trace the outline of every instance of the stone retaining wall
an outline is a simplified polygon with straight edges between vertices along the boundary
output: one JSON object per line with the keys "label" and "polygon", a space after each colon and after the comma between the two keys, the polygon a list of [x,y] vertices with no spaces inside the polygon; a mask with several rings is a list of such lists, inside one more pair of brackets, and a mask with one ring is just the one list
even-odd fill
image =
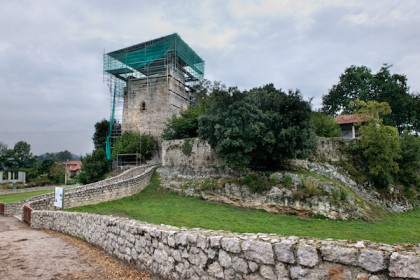
{"label": "stone retaining wall", "polygon": [[162,166],[169,166],[188,167],[193,170],[196,171],[200,170],[204,168],[212,168],[223,167],[224,165],[223,161],[219,158],[206,141],[198,138],[188,138],[190,139],[168,140],[162,142]]}
{"label": "stone retaining wall", "polygon": [[[149,182],[155,168],[156,167],[145,166],[141,166],[126,171],[114,177],[94,183],[85,185],[67,190],[64,191],[63,207],[67,208],[80,206],[118,199],[136,194],[145,188]],[[22,216],[22,209],[25,204],[36,210],[54,210],[54,193],[50,193],[33,197],[17,203],[11,203],[5,204],[4,216],[11,216],[15,215]]]}
{"label": "stone retaining wall", "polygon": [[359,280],[398,279],[420,279],[420,246],[400,245],[394,246],[364,241],[355,242],[312,239],[263,234],[237,234],[228,232],[180,228],[162,225],[158,226],[120,218],[90,214],[55,211],[33,211],[31,226],[35,228],[57,230],[84,239],[90,243],[100,247],[110,254],[170,279],[355,279]]}

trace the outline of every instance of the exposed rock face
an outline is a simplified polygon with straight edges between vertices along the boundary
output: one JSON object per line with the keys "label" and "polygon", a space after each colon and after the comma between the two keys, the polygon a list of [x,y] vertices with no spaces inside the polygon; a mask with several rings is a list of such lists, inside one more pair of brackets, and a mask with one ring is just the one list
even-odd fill
{"label": "exposed rock face", "polygon": [[[225,174],[215,173],[209,173],[203,174],[183,168],[175,167],[163,167],[158,169],[161,179],[161,185],[165,188],[170,189],[183,195],[194,196],[200,196],[207,200],[215,201],[242,207],[261,209],[275,213],[291,213],[299,215],[321,215],[333,219],[368,219],[369,215],[370,205],[361,203],[349,190],[347,192],[345,186],[332,181],[324,180],[288,172],[281,172],[273,173],[270,177],[276,184],[269,189],[261,193],[253,193],[249,186],[241,185],[237,177],[229,177]],[[288,182],[286,187],[285,181]]]}
{"label": "exposed rock face", "polygon": [[32,211],[32,227],[56,230],[84,239],[88,242],[102,248],[114,256],[160,275],[166,279],[314,279],[319,280],[328,279],[371,280],[396,279],[420,279],[420,246],[405,245],[388,245],[368,242],[336,241],[291,236],[287,237],[269,234],[241,234],[219,231],[180,228],[162,225],[158,226],[126,219],[92,214],[55,211]]}
{"label": "exposed rock face", "polygon": [[[302,177],[295,174],[278,173],[273,175],[280,182],[286,174],[292,178],[292,189],[280,184],[260,196],[252,194],[247,187],[232,183],[217,183],[218,189],[207,184],[205,188],[192,184],[186,187],[186,182],[193,179],[199,184],[206,181],[211,182],[211,177],[228,177],[227,170],[222,160],[215,153],[207,142],[197,139],[190,139],[163,141],[162,146],[162,163],[164,167],[160,171],[164,181],[164,186],[185,195],[202,196],[207,199],[240,206],[264,209],[271,212],[281,212],[303,214],[318,214],[334,219],[369,219],[370,204],[376,205],[393,212],[405,212],[413,209],[412,204],[397,194],[398,199],[384,201],[376,191],[369,185],[359,185],[346,174],[344,174],[331,164],[297,160],[293,161],[294,164],[325,177],[336,183],[311,179],[316,182],[316,188],[323,191],[324,195],[318,194],[306,199],[298,198],[298,193],[302,194],[302,189],[297,189],[302,183]],[[358,140],[335,138],[318,138],[318,147],[312,160],[319,160],[333,162],[346,158],[345,148],[353,142]],[[344,192],[337,188],[337,184],[351,190],[350,194],[355,194],[350,197],[343,197]],[[363,202],[365,205],[360,205],[356,202]],[[169,178],[172,182],[165,179]]]}

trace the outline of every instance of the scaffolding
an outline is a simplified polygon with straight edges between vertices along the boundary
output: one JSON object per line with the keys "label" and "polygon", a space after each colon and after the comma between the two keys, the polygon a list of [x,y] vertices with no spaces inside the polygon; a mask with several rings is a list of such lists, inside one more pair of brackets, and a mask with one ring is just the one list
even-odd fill
{"label": "scaffolding", "polygon": [[[106,140],[106,150],[108,159],[112,159],[111,150],[112,140],[121,134],[124,106],[128,106],[134,100],[133,91],[130,87],[130,80],[142,80],[142,84],[143,90],[148,91],[157,83],[166,82],[169,93],[177,98],[190,100],[193,85],[202,80],[204,75],[204,67],[205,63],[181,38],[178,34],[175,33],[170,35],[104,54],[103,59],[103,64],[104,82],[106,82],[110,91],[111,107],[110,125]],[[130,130],[130,120],[126,119],[124,125],[126,129]]]}

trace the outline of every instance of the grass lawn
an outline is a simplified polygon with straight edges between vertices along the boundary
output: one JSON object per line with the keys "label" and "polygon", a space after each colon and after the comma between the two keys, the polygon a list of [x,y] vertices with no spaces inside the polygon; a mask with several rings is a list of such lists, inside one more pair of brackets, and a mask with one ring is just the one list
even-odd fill
{"label": "grass lawn", "polygon": [[48,193],[52,193],[54,191],[52,190],[41,190],[37,191],[21,193],[11,194],[4,195],[0,195],[0,203],[9,203],[18,202],[31,197]]}
{"label": "grass lawn", "polygon": [[192,197],[184,197],[159,188],[159,176],[155,173],[152,178],[151,184],[142,192],[136,195],[115,201],[102,203],[96,205],[86,206],[71,209],[67,211],[77,211],[104,214],[111,214],[124,216],[134,219],[156,224],[166,224],[181,227],[196,227],[208,229],[224,230],[242,233],[246,232],[259,233],[274,233],[282,235],[292,235],[325,238],[356,240],[368,240],[392,244],[399,243],[420,243],[420,207],[409,213],[399,214],[390,214],[384,217],[381,222],[368,223],[361,221],[339,221],[319,219],[303,218],[273,214],[260,210],[240,208],[228,205],[205,201],[201,199]]}

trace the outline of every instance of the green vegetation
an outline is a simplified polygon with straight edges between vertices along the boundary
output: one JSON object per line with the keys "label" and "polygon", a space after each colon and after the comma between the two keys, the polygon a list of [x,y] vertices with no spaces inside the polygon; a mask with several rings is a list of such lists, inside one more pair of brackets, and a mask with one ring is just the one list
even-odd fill
{"label": "green vegetation", "polygon": [[232,206],[210,202],[197,198],[180,196],[160,188],[158,175],[154,174],[150,185],[142,192],[136,195],[115,201],[71,209],[67,211],[79,211],[95,213],[119,215],[156,224],[167,224],[176,226],[197,227],[208,229],[233,231],[234,232],[253,232],[274,233],[284,235],[291,235],[354,240],[368,240],[393,244],[398,243],[411,243],[415,244],[420,242],[419,219],[420,207],[409,213],[386,215],[381,222],[368,223],[361,221],[337,221],[322,219],[301,218],[268,213],[264,211],[240,208]]}
{"label": "green vegetation", "polygon": [[312,112],[311,117],[311,123],[312,127],[314,130],[316,135],[320,137],[340,137],[341,135],[341,131],[339,126],[333,117],[325,114],[326,113],[320,112]]}
{"label": "green vegetation", "polygon": [[416,131],[420,131],[420,94],[410,94],[407,79],[404,75],[398,74],[390,74],[391,65],[384,64],[379,71],[375,74],[367,66],[354,66],[348,67],[340,77],[339,82],[330,89],[327,95],[323,95],[323,111],[330,115],[335,115],[341,112],[345,114],[353,113],[354,109],[350,104],[352,100],[359,99],[365,101],[369,101],[374,100],[380,102],[387,102],[392,109],[392,113],[384,117],[384,124],[397,127],[400,133],[406,129],[411,129]]}
{"label": "green vegetation", "polygon": [[186,138],[184,141],[183,145],[182,146],[182,151],[184,155],[189,156],[192,154],[193,141],[194,140],[190,138]]}
{"label": "green vegetation", "polygon": [[10,194],[4,195],[0,195],[0,203],[12,203],[21,201],[31,197],[48,193],[52,193],[54,191],[52,190],[41,190],[37,191],[21,193]]}
{"label": "green vegetation", "polygon": [[150,159],[155,153],[157,149],[157,143],[156,139],[152,136],[148,134],[140,134],[132,131],[128,131],[123,133],[123,135],[117,138],[114,144],[113,149],[112,155],[114,160],[115,160],[118,154],[137,154],[140,159]]}
{"label": "green vegetation", "polygon": [[82,164],[82,168],[80,173],[78,177],[79,181],[83,184],[86,184],[102,180],[110,170],[110,165],[107,160],[106,157],[105,149],[95,149],[92,153],[85,156],[81,158]]}
{"label": "green vegetation", "polygon": [[14,145],[13,149],[8,149],[6,145],[0,142],[0,170],[6,172],[15,172],[22,171],[26,172],[26,179],[28,183],[28,187],[58,184],[63,184],[65,175],[65,166],[59,163],[60,158],[66,157],[72,154],[68,151],[65,151],[51,154],[47,153],[38,158],[32,154],[30,145],[24,141],[19,141]]}
{"label": "green vegetation", "polygon": [[269,84],[262,87],[252,89],[248,91],[241,91],[234,87],[230,88],[215,85],[209,95],[200,97],[196,104],[185,111],[178,117],[174,117],[168,121],[163,137],[168,140],[180,138],[199,137],[207,140],[219,156],[223,158],[228,166],[235,169],[242,169],[246,167],[257,169],[269,169],[283,164],[292,158],[305,158],[311,153],[315,146],[315,135],[312,130],[310,123],[311,107],[309,102],[305,101],[298,90],[285,92],[275,88],[273,84]]}

